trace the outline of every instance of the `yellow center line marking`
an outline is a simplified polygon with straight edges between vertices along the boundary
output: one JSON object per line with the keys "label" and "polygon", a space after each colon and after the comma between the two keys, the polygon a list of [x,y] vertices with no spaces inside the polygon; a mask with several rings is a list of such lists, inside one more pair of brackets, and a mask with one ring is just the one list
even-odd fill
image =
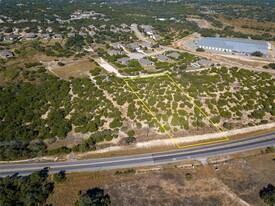
{"label": "yellow center line marking", "polygon": [[[124,79],[124,81],[129,88],[132,92],[148,111],[157,122],[160,126],[171,139],[175,144],[178,148],[185,148],[197,146],[210,144],[228,141],[229,139],[227,135],[216,125],[200,107],[194,102],[193,98],[189,96],[169,74],[158,74],[154,75],[151,75],[138,77],[128,78]],[[178,144],[176,140],[173,136],[164,126],[160,121],[153,113],[148,106],[140,97],[136,92],[130,85],[128,82],[129,81],[140,79],[150,78],[159,77],[165,77],[165,76],[169,78],[174,84],[189,100],[201,113],[205,117],[206,117],[209,122],[215,127],[218,132],[220,132],[224,139],[210,141],[199,143],[192,144],[181,146]]]}

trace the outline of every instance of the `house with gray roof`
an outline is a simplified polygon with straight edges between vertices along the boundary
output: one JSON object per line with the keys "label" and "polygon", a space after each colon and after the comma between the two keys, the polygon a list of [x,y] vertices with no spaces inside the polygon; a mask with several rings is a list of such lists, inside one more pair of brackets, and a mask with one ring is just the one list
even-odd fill
{"label": "house with gray roof", "polygon": [[19,38],[18,37],[18,36],[11,34],[13,35],[8,35],[3,38],[8,41],[13,41]]}
{"label": "house with gray roof", "polygon": [[122,44],[120,42],[117,42],[109,44],[114,48],[118,49],[122,47]]}
{"label": "house with gray roof", "polygon": [[1,51],[0,54],[1,57],[10,58],[10,57],[14,57],[14,53],[10,51],[6,50],[5,51]]}
{"label": "house with gray roof", "polygon": [[137,50],[138,49],[140,49],[139,45],[135,42],[131,43],[128,45],[129,48]]}
{"label": "house with gray roof", "polygon": [[122,51],[118,50],[111,50],[107,52],[109,53],[108,54],[112,56],[113,55],[121,55],[124,53]]}
{"label": "house with gray roof", "polygon": [[151,38],[155,40],[159,40],[160,38],[161,37],[157,34],[153,34],[152,33]]}
{"label": "house with gray roof", "polygon": [[53,37],[53,39],[63,39],[63,35],[61,34],[54,34]]}
{"label": "house with gray roof", "polygon": [[52,33],[50,32],[54,32],[53,31],[52,27],[47,27],[46,31]]}
{"label": "house with gray roof", "polygon": [[52,36],[48,33],[44,33],[46,34],[42,34],[41,37],[44,39],[50,39],[51,37]]}
{"label": "house with gray roof", "polygon": [[154,65],[154,61],[153,63],[151,60],[142,58],[143,59],[140,59],[138,60],[141,65],[144,66],[150,66]]}
{"label": "house with gray roof", "polygon": [[147,47],[145,48],[149,48],[153,46],[154,45],[150,42],[148,42],[144,41],[143,43],[142,41],[141,47],[143,48]]}
{"label": "house with gray roof", "polygon": [[166,55],[166,56],[176,59],[178,59],[180,56],[181,55],[176,52],[173,52]]}
{"label": "house with gray roof", "polygon": [[118,63],[126,65],[131,59],[128,57],[124,57],[117,59],[117,61]]}
{"label": "house with gray roof", "polygon": [[97,33],[94,31],[89,31],[89,35],[92,36],[93,36]]}
{"label": "house with gray roof", "polygon": [[78,34],[83,37],[86,38],[87,37],[87,33],[80,31]]}
{"label": "house with gray roof", "polygon": [[105,30],[106,29],[106,25],[104,25],[106,24],[102,25],[99,27],[101,30]]}
{"label": "house with gray roof", "polygon": [[128,25],[123,23],[119,25],[121,26],[120,27],[124,29],[128,27]]}
{"label": "house with gray roof", "polygon": [[88,28],[90,28],[92,30],[96,30],[97,29],[96,26],[92,25],[89,25]]}
{"label": "house with gray roof", "polygon": [[66,35],[70,38],[71,37],[75,37],[76,34],[72,32],[71,32]]}
{"label": "house with gray roof", "polygon": [[140,28],[143,29],[146,34],[151,35],[153,34],[153,27],[149,25],[140,25]]}
{"label": "house with gray roof", "polygon": [[36,38],[38,36],[35,34],[29,34],[26,36],[28,37],[26,38],[31,40]]}
{"label": "house with gray roof", "polygon": [[201,59],[196,62],[197,63],[201,66],[209,66],[213,63],[209,60],[205,59]]}
{"label": "house with gray roof", "polygon": [[162,62],[166,62],[172,59],[170,59],[170,58],[164,55],[160,55],[156,56],[156,58],[157,60]]}

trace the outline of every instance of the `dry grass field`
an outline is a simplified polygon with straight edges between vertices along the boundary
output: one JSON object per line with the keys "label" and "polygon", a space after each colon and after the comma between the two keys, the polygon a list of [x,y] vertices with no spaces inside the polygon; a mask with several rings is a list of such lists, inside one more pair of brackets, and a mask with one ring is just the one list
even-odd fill
{"label": "dry grass field", "polygon": [[[48,199],[48,203],[58,206],[65,206],[73,205],[78,198],[77,194],[80,190],[84,192],[88,189],[95,187],[103,188],[111,197],[112,205],[207,205],[260,205],[264,205],[258,194],[260,190],[269,183],[274,184],[275,178],[272,174],[275,169],[274,159],[275,153],[265,154],[258,154],[254,153],[254,156],[246,157],[241,156],[246,154],[241,154],[239,158],[222,163],[218,165],[202,165],[195,168],[184,169],[176,168],[172,165],[166,165],[161,167],[162,169],[158,171],[148,171],[144,173],[114,175],[114,171],[104,171],[81,173],[72,173],[67,175],[67,179],[64,183],[56,185],[54,192]],[[188,181],[185,177],[186,172],[192,174],[192,179]],[[219,171],[214,171],[217,166]]]}
{"label": "dry grass field", "polygon": [[[222,22],[226,25],[233,26],[235,27],[235,31],[239,31],[243,33],[250,34],[262,34],[266,32],[262,30],[258,30],[246,28],[241,28],[241,26],[246,25],[257,27],[262,27],[266,29],[271,28],[275,29],[275,23],[269,22],[258,22],[254,20],[248,19],[236,19],[228,20],[221,17],[218,20]],[[275,33],[274,29],[272,32],[272,30],[267,33],[274,35]]]}
{"label": "dry grass field", "polygon": [[78,61],[76,62],[72,61],[68,63],[64,62],[65,64],[65,66],[61,67],[57,67],[51,70],[55,73],[60,77],[63,79],[68,80],[70,76],[75,77],[81,77],[88,76],[91,69],[95,68],[96,67],[95,63],[93,63],[88,60],[84,60],[82,61]]}

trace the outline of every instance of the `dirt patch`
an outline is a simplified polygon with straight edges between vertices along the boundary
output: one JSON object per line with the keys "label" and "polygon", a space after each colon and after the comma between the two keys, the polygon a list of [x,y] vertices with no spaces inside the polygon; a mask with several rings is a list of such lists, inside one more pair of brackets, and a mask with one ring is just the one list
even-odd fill
{"label": "dirt patch", "polygon": [[60,77],[60,78],[68,80],[70,76],[75,77],[80,77],[89,76],[89,74],[90,70],[96,67],[95,63],[93,63],[88,60],[82,60],[84,61],[70,62],[68,63],[64,62],[65,64],[65,66],[61,67],[57,67],[51,70],[56,74]]}
{"label": "dirt patch", "polygon": [[212,24],[204,19],[196,18],[187,18],[186,20],[191,22],[195,22],[200,28],[207,28],[205,29],[213,28]]}

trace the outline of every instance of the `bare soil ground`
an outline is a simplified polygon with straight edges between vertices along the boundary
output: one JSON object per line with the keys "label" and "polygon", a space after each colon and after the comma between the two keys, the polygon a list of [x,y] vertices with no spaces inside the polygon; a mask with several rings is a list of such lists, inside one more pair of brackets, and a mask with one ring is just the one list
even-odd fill
{"label": "bare soil ground", "polygon": [[[114,171],[104,171],[81,173],[72,173],[67,175],[67,179],[64,183],[55,185],[54,193],[48,199],[48,203],[58,206],[65,206],[73,205],[78,198],[77,194],[80,190],[84,192],[88,189],[95,187],[103,188],[110,196],[112,205],[203,205],[264,205],[262,201],[259,197],[259,191],[269,183],[274,184],[275,180],[273,173],[275,169],[274,159],[275,153],[265,154],[256,154],[254,156],[242,157],[222,163],[218,165],[201,165],[194,168],[188,167],[184,169],[178,167],[184,168],[184,163],[180,163],[176,165],[165,165],[156,169],[148,170],[144,173],[135,173],[119,175],[114,175]],[[188,181],[185,177],[186,172],[192,174],[192,179]],[[219,170],[215,171],[216,166]]]}
{"label": "bare soil ground", "polygon": [[200,28],[204,28],[208,29],[210,28],[214,28],[211,23],[207,21],[204,19],[199,18],[195,16],[193,17],[187,18],[186,20],[191,22],[195,22]]}
{"label": "bare soil ground", "polygon": [[84,61],[80,61],[74,62],[74,61],[66,63],[67,62],[64,62],[66,65],[62,67],[57,67],[51,70],[55,73],[60,77],[63,79],[64,79],[68,80],[70,76],[77,77],[79,77],[88,76],[91,69],[97,66],[93,63],[88,60],[82,60]]}

